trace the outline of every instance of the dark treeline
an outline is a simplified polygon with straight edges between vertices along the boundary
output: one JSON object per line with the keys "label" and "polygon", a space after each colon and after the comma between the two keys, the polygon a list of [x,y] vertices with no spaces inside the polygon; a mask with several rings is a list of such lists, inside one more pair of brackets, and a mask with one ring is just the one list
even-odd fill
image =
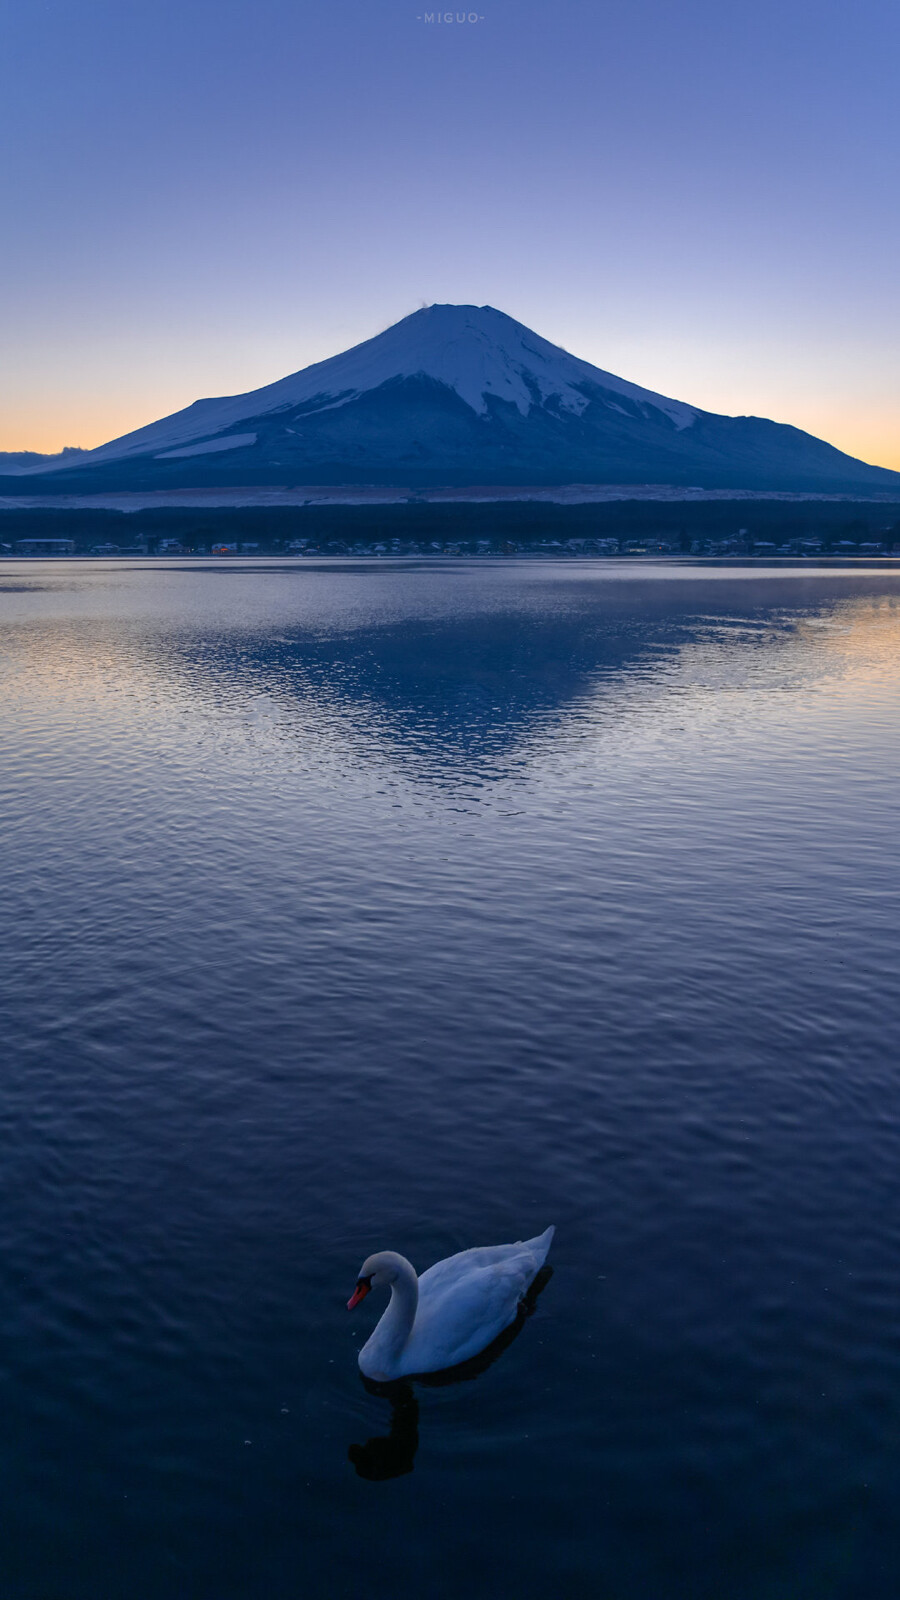
{"label": "dark treeline", "polygon": [[207,550],[217,544],[257,544],[261,553],[278,553],[297,540],[324,551],[330,544],[352,546],[401,543],[470,545],[481,540],[500,547],[510,543],[524,550],[546,541],[615,539],[621,544],[660,541],[687,553],[696,542],[737,541],[746,545],[763,540],[777,546],[796,540],[820,540],[824,550],[841,542],[900,543],[900,502],[786,502],[759,500],[694,503],[631,501],[594,505],[555,506],[537,503],[498,503],[477,505],[409,503],[379,506],[313,506],[198,510],[165,508],[129,512],[76,509],[12,509],[0,511],[0,542],[12,548],[19,539],[71,538],[80,553],[102,544],[154,552],[163,540],[178,540],[186,549]]}

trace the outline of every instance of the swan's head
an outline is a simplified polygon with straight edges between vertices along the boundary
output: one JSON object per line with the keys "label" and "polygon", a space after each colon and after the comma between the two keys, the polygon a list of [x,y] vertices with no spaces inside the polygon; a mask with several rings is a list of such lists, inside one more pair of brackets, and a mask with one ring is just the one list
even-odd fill
{"label": "swan's head", "polygon": [[373,1288],[383,1287],[390,1288],[405,1269],[412,1272],[410,1265],[403,1257],[393,1251],[382,1251],[368,1257],[360,1270],[353,1294],[348,1302],[348,1310],[354,1309]]}

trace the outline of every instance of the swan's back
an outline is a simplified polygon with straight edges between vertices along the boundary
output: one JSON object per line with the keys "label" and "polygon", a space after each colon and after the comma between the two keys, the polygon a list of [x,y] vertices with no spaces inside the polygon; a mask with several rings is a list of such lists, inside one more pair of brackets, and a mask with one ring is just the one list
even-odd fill
{"label": "swan's back", "polygon": [[529,1286],[546,1259],[556,1227],[552,1224],[543,1234],[532,1239],[504,1245],[470,1248],[438,1262],[419,1276],[420,1298],[425,1286],[429,1286],[428,1293],[437,1292],[446,1283],[448,1287],[459,1283],[470,1272],[485,1268],[501,1268],[511,1273],[520,1272],[526,1275],[525,1289]]}

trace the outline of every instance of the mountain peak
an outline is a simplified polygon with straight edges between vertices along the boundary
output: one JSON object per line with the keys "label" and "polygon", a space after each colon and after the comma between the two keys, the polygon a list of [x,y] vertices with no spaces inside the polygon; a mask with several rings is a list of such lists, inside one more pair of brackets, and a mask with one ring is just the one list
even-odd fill
{"label": "mountain peak", "polygon": [[569,354],[492,306],[436,304],[418,309],[374,337],[339,354],[244,395],[201,400],[175,414],[100,447],[91,456],[96,462],[190,445],[247,419],[302,405],[307,413],[340,407],[395,380],[425,377],[450,389],[479,416],[487,417],[492,402],[510,402],[524,418],[536,406],[551,402],[556,409],[580,416],[597,387],[623,397],[625,401],[662,412],[677,429],[691,425],[697,413],[692,407],[642,389]]}

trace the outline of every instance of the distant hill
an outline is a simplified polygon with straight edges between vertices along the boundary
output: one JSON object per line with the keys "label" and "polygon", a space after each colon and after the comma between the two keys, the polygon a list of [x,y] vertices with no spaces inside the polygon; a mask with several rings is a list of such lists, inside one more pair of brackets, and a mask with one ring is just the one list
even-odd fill
{"label": "distant hill", "polygon": [[0,474],[26,469],[47,468],[57,464],[70,465],[73,459],[86,456],[89,452],[77,447],[65,447],[59,452],[48,454],[31,451],[7,452],[0,451]]}
{"label": "distant hill", "polygon": [[900,491],[900,473],[867,464],[794,427],[761,418],[721,416],[642,388],[578,359],[492,307],[433,305],[411,315],[365,343],[243,396],[199,400],[185,409],[90,451],[29,462],[16,456],[16,475],[0,482],[0,493],[21,495],[264,485],[395,484],[421,488],[441,485],[658,484],[709,489],[873,494]]}

